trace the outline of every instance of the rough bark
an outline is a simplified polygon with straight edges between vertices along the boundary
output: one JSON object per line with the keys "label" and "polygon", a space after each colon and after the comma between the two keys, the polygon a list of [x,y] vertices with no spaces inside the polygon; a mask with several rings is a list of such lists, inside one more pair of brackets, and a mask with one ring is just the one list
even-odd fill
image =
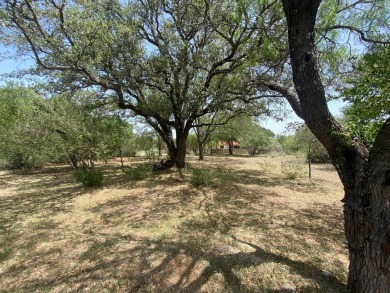
{"label": "rough bark", "polygon": [[295,88],[298,95],[301,112],[301,116],[311,130],[327,149],[345,188],[344,209],[345,231],[350,257],[348,284],[349,292],[360,293],[381,293],[390,292],[390,125],[390,119],[383,125],[377,136],[371,154],[359,140],[351,141],[329,111],[326,102],[324,88],[319,75],[315,42],[315,32],[314,28],[318,8],[322,0],[282,0],[284,10],[287,20],[291,63]]}

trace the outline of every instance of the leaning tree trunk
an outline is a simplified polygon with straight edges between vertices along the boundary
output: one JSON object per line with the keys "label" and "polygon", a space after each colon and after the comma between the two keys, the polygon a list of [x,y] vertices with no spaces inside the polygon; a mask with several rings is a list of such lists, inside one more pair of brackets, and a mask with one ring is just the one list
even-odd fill
{"label": "leaning tree trunk", "polygon": [[355,293],[385,293],[390,292],[390,119],[383,125],[377,136],[371,154],[360,141],[351,141],[329,111],[327,106],[324,89],[319,74],[314,29],[317,11],[322,0],[282,0],[284,11],[287,19],[289,39],[290,55],[295,88],[298,95],[297,100],[292,97],[289,101],[296,113],[305,120],[306,124],[326,148],[345,188],[344,209],[345,231],[348,246],[350,261],[348,281],[349,291]]}

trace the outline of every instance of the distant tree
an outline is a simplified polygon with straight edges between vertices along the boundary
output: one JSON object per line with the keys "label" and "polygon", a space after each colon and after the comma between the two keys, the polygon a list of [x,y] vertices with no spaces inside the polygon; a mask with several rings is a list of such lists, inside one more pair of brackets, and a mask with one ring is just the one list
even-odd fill
{"label": "distant tree", "polygon": [[65,94],[48,99],[46,111],[50,118],[48,125],[51,131],[58,134],[62,143],[68,162],[75,168],[82,167],[92,169],[96,160],[106,160],[112,156],[121,156],[121,154],[133,137],[132,128],[128,123],[124,121],[111,109],[100,105],[95,92],[85,91],[81,91],[71,95]]}
{"label": "distant tree", "polygon": [[82,167],[92,167],[97,159],[107,160],[111,156],[120,155],[121,151],[127,148],[133,137],[132,127],[110,109],[91,104],[95,92],[79,92],[72,96],[67,95],[45,98],[34,89],[10,84],[0,89],[0,157],[5,167],[14,168],[35,168],[40,167],[50,162],[61,162],[66,161],[75,168]]}
{"label": "distant tree", "polygon": [[136,139],[138,147],[138,149],[142,150],[148,158],[154,158],[156,154],[155,155],[155,151],[158,147],[158,135],[155,131],[148,129],[147,129],[138,134]]}
{"label": "distant tree", "polygon": [[272,131],[263,127],[259,125],[254,121],[253,121],[249,128],[242,132],[242,133],[239,137],[240,146],[246,148],[250,156],[254,156],[257,153],[266,152],[268,148],[272,143],[275,135]]}
{"label": "distant tree", "polygon": [[253,124],[252,123],[253,117],[245,115],[240,115],[234,117],[225,124],[218,127],[215,131],[213,137],[218,140],[223,141],[227,143],[229,148],[229,155],[233,155],[233,141],[239,141],[239,137],[244,137],[247,132],[249,136],[251,132]]}

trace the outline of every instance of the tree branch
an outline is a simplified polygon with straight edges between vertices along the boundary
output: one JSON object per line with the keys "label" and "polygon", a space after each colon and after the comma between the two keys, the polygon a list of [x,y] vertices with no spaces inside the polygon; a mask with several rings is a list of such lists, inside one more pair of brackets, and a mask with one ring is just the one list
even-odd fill
{"label": "tree branch", "polygon": [[326,31],[341,29],[345,29],[355,33],[359,36],[361,40],[368,43],[379,44],[390,44],[390,41],[388,41],[374,40],[366,36],[366,33],[362,30],[352,26],[344,25],[339,25],[341,24],[337,25],[331,26],[327,28],[326,27]]}

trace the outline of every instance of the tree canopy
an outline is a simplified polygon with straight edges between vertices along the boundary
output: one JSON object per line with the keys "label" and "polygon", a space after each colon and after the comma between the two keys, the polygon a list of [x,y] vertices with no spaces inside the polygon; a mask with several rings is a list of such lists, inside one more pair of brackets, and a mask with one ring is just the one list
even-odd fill
{"label": "tree canopy", "polygon": [[92,166],[97,159],[107,160],[110,156],[116,155],[132,146],[130,142],[133,138],[132,126],[120,118],[117,113],[103,107],[91,108],[91,104],[93,92],[81,92],[72,96],[58,96],[48,99],[41,96],[36,90],[12,84],[0,88],[0,164],[9,168],[31,168],[40,167],[50,162],[69,162],[73,167],[84,166]]}
{"label": "tree canopy", "polygon": [[389,83],[390,77],[390,46],[380,45],[376,44],[371,46],[368,52],[362,56],[354,67],[354,71],[346,80],[348,87],[342,92],[345,101],[349,101],[349,105],[344,109],[344,113],[348,129],[355,135],[361,137],[369,147],[373,145],[372,144],[381,124],[390,116],[390,101],[389,97],[390,87]]}

